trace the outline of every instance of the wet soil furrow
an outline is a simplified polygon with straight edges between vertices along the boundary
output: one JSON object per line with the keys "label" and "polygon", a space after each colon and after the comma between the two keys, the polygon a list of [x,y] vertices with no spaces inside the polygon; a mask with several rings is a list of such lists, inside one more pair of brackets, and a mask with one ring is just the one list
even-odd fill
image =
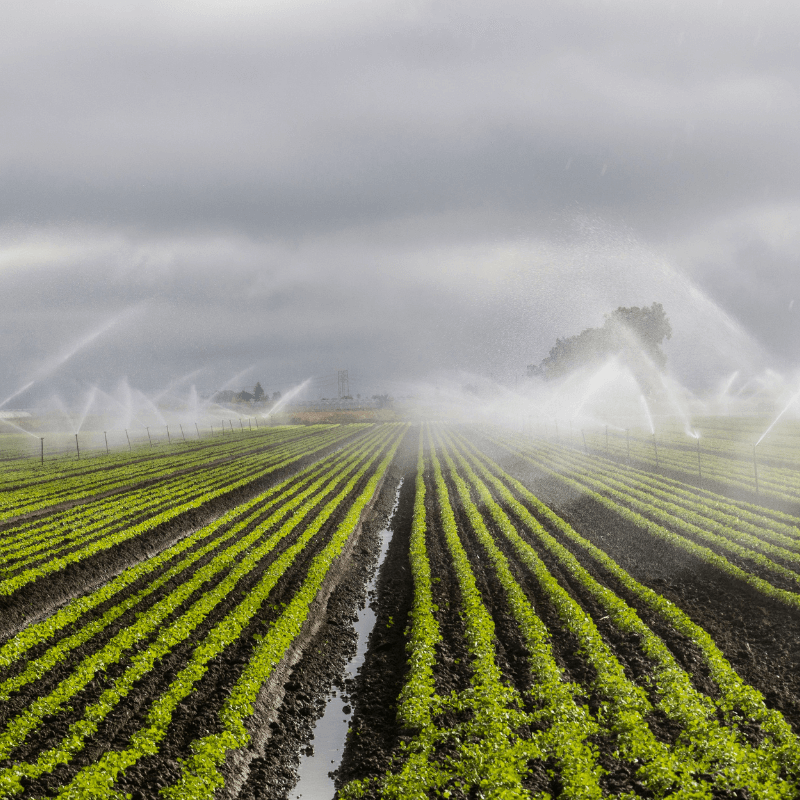
{"label": "wet soil furrow", "polygon": [[398,452],[398,469],[402,471],[403,482],[396,511],[392,523],[392,538],[378,579],[373,607],[376,617],[375,626],[370,636],[364,662],[355,681],[342,687],[349,693],[353,707],[353,716],[341,764],[336,771],[335,781],[337,788],[352,780],[381,775],[387,771],[401,741],[408,738],[396,724],[397,702],[407,673],[406,632],[413,601],[413,584],[409,559],[409,546],[414,507],[416,464],[414,445],[418,438],[417,429],[407,434],[403,449]]}

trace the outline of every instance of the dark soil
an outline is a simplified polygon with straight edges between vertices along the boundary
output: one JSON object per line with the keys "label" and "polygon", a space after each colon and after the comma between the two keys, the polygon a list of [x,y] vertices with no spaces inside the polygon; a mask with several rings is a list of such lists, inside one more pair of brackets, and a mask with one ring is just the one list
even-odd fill
{"label": "dark soil", "polygon": [[388,769],[392,757],[405,733],[396,724],[397,699],[404,682],[406,670],[405,630],[408,624],[413,598],[413,586],[408,554],[415,490],[417,429],[412,429],[406,437],[405,447],[398,454],[395,465],[404,480],[391,526],[392,537],[378,577],[371,605],[376,616],[375,626],[368,640],[364,661],[355,679],[344,686],[354,710],[341,764],[334,771],[335,786],[339,787],[354,779],[381,775]]}

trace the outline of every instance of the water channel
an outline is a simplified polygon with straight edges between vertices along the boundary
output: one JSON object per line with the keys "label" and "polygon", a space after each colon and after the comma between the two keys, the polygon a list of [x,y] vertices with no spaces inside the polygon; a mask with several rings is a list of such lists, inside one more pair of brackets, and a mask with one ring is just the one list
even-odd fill
{"label": "water channel", "polygon": [[[314,726],[313,755],[302,754],[299,766],[299,779],[289,796],[291,800],[331,800],[335,793],[334,783],[329,773],[336,769],[341,761],[352,708],[342,699],[340,691],[332,690],[323,715]],[[370,634],[374,626],[376,617],[368,601],[373,592],[392,537],[390,527],[397,508],[402,480],[397,487],[394,505],[386,528],[380,531],[380,549],[376,567],[367,585],[367,601],[364,608],[360,609],[354,626],[358,637],[356,653],[345,667],[344,679],[354,678],[363,663]]]}

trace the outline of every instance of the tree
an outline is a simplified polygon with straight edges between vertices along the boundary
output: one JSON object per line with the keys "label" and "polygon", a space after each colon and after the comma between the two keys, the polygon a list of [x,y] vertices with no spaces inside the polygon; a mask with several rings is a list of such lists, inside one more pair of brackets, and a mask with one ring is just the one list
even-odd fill
{"label": "tree", "polygon": [[281,399],[282,396],[280,391],[277,391],[273,393],[272,398],[272,402],[276,402]]}
{"label": "tree", "polygon": [[265,393],[259,381],[254,388],[253,393],[253,397],[256,403],[260,401],[264,398]]}
{"label": "tree", "polygon": [[663,369],[666,363],[666,356],[661,349],[662,340],[671,338],[671,326],[662,305],[654,302],[650,307],[620,307],[605,317],[603,326],[599,328],[589,328],[574,336],[557,340],[547,357],[538,364],[528,365],[527,372],[529,376],[538,376],[548,380],[562,376],[581,367],[599,362],[611,356],[620,356],[644,386],[650,383],[646,377],[648,359],[658,368]]}

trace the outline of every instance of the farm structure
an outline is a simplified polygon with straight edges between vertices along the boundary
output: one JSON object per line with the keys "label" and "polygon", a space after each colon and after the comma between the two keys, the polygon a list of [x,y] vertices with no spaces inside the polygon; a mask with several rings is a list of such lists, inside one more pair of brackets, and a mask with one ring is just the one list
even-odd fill
{"label": "farm structure", "polygon": [[[630,458],[591,439],[579,445],[488,426],[401,423],[267,428],[193,445],[35,468],[16,461],[0,479],[0,797],[123,798],[289,798],[301,751],[312,752],[313,727],[332,691],[341,691],[352,708],[342,762],[330,765],[341,798],[598,798],[602,797],[793,798],[800,794],[800,495],[779,452],[763,465],[759,495],[734,457],[725,473],[725,445],[707,444],[709,470],[702,482],[689,473],[697,454],[677,443],[657,466],[647,461],[645,436]],[[342,667],[354,647],[353,618],[377,561],[378,533],[390,517],[391,538],[370,599],[376,618],[359,674],[344,679]]]}

